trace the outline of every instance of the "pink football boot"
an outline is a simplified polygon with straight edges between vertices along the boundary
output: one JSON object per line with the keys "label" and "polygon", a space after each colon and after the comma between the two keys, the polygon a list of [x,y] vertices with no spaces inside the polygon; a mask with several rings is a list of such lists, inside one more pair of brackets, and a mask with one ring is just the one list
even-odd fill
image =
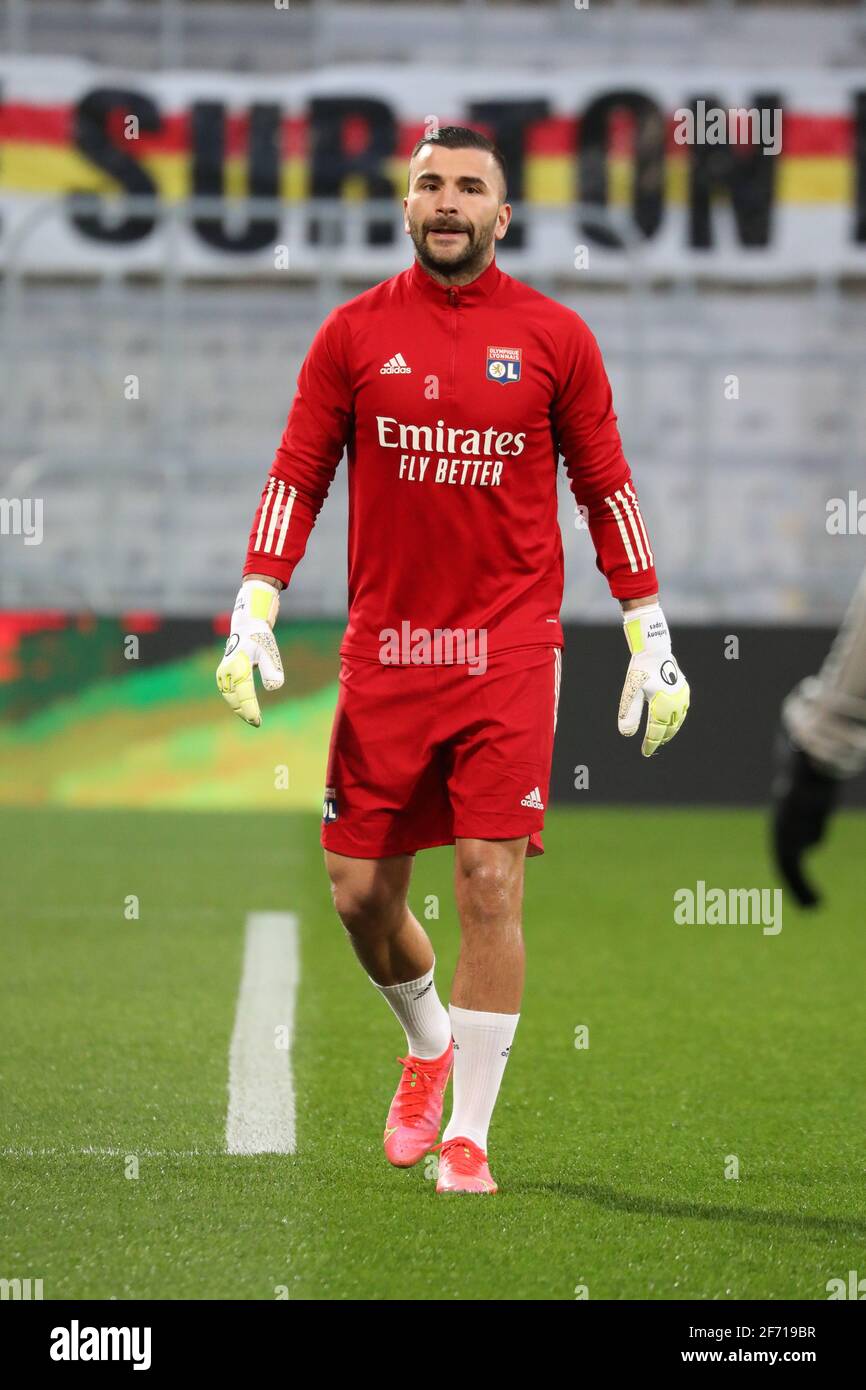
{"label": "pink football boot", "polygon": [[462,1137],[456,1137],[435,1146],[440,1151],[439,1166],[439,1176],[436,1188],[436,1193],[482,1193],[495,1194],[498,1190],[489,1170],[487,1156],[472,1140]]}
{"label": "pink football boot", "polygon": [[396,1167],[412,1167],[433,1146],[440,1130],[445,1091],[453,1062],[453,1043],[449,1042],[448,1048],[439,1058],[428,1060],[408,1056],[397,1059],[404,1069],[388,1114],[384,1134],[385,1157]]}

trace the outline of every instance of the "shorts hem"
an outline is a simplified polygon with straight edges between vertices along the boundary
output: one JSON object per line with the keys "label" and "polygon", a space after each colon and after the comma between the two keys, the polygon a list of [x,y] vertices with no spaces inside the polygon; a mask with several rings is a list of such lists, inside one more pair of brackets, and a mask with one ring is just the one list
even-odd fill
{"label": "shorts hem", "polygon": [[424,850],[453,845],[458,838],[474,838],[493,841],[517,839],[525,835],[528,837],[527,858],[545,853],[540,838],[544,826],[533,828],[504,833],[490,833],[489,827],[484,834],[477,830],[462,829],[445,839],[438,838],[431,840],[425,838],[396,845],[386,841],[372,846],[369,842],[351,844],[343,839],[339,843],[329,842],[323,834],[320,841],[324,849],[347,857],[376,859],[405,854],[413,855]]}
{"label": "shorts hem", "polygon": [[321,841],[323,848],[337,854],[344,855],[348,857],[377,859],[404,854],[413,855],[421,850],[445,846],[454,843],[454,838],[448,839],[424,840],[420,842],[405,843],[397,845],[388,842],[372,845],[368,842],[351,844],[345,841],[338,843],[328,842],[323,835]]}

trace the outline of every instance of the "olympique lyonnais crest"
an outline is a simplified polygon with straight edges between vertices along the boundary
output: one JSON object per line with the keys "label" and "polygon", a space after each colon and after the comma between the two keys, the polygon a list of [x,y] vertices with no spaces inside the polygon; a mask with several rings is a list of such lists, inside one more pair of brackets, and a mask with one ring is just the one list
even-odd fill
{"label": "olympique lyonnais crest", "polygon": [[519,381],[521,372],[522,350],[515,348],[488,347],[486,375],[488,379],[501,384],[507,384]]}

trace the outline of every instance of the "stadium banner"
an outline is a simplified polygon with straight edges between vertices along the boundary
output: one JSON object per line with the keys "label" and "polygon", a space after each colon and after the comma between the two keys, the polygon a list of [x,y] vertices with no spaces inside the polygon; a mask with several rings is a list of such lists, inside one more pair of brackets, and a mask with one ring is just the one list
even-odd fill
{"label": "stadium banner", "polygon": [[[582,72],[456,68],[437,64],[332,66],[284,77],[182,71],[155,74],[107,69],[72,58],[0,58],[0,263],[32,272],[159,272],[168,261],[181,273],[199,276],[333,273],[383,279],[410,260],[398,212],[413,142],[438,125],[469,123],[496,138],[510,165],[510,199],[520,209],[499,254],[512,273],[617,279],[637,268],[651,275],[762,279],[866,270],[866,73],[801,71],[734,73],[718,68],[660,69],[655,63]],[[95,196],[114,193],[137,201]]]}

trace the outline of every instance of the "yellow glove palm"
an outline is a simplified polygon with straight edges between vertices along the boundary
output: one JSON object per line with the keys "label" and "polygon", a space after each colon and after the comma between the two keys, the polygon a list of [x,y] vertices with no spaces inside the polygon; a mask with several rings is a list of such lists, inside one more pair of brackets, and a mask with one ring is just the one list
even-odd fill
{"label": "yellow glove palm", "polygon": [[261,725],[261,716],[254,682],[254,670],[257,665],[265,690],[279,689],[284,683],[284,674],[278,648],[272,631],[279,609],[279,593],[273,586],[258,580],[248,580],[243,583],[237,597],[232,616],[231,630],[224,655],[216,671],[217,686],[232,710],[248,723],[256,727]]}
{"label": "yellow glove palm", "polygon": [[624,619],[625,636],[632,654],[619,704],[618,719],[619,732],[628,738],[638,732],[644,704],[649,707],[641,753],[648,758],[677,734],[689,710],[690,690],[687,680],[672,655],[669,630],[660,606],[656,604],[648,607],[629,610]]}

